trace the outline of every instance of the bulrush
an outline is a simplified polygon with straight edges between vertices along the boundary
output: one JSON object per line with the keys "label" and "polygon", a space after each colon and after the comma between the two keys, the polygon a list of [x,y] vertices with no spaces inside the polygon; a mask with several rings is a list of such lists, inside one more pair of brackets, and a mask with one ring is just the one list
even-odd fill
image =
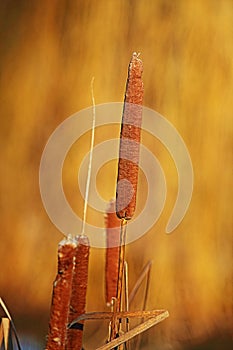
{"label": "bulrush", "polygon": [[138,169],[140,145],[141,129],[142,118],[143,88],[142,76],[143,68],[142,61],[138,58],[139,54],[133,53],[132,58],[129,65],[124,104],[120,137],[120,144],[118,168],[117,190],[116,199],[116,213],[119,218],[128,220],[131,219],[135,211],[136,205],[137,186],[138,180]]}
{"label": "bulrush", "polygon": [[75,252],[77,246],[75,242],[72,238],[68,237],[69,238],[63,240],[59,243],[58,252],[58,268],[56,277],[53,286],[52,302],[51,306],[49,326],[49,331],[47,339],[46,350],[63,350],[65,349],[69,309],[71,293],[71,285],[73,273],[74,258]]}
{"label": "bulrush", "polygon": [[120,238],[120,234],[121,220],[116,216],[115,209],[115,201],[111,201],[107,210],[105,218],[106,232],[106,240],[107,244],[106,255],[105,276],[106,288],[106,303],[110,306],[112,298],[117,298],[117,284],[119,265]]}
{"label": "bulrush", "polygon": [[[81,315],[85,313],[86,303],[86,297],[88,281],[88,271],[89,253],[90,249],[88,237],[84,235],[80,235],[76,237],[77,245],[74,255],[75,259],[73,271],[72,288],[70,301],[69,316],[68,320],[70,324],[75,319]],[[76,324],[74,328],[69,328],[67,331],[66,350],[76,349],[77,350],[82,350],[82,342],[84,322],[81,321]]]}

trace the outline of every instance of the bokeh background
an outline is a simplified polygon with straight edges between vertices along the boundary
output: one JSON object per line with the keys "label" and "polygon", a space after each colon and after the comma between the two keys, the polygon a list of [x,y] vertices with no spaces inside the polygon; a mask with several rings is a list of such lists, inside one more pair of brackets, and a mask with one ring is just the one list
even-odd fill
{"label": "bokeh background", "polygon": [[[153,260],[148,308],[168,308],[170,318],[144,334],[141,349],[230,349],[232,318],[232,195],[231,169],[232,159],[233,29],[233,2],[229,0],[118,0],[57,0],[49,1],[23,0],[15,1],[5,0],[0,2],[0,81],[1,151],[0,176],[1,206],[0,255],[1,259],[0,282],[0,294],[11,312],[20,336],[33,349],[44,347],[48,324],[52,285],[56,272],[57,245],[63,236],[50,221],[41,202],[38,180],[39,165],[44,146],[54,129],[70,115],[91,105],[90,81],[95,76],[94,94],[97,104],[123,100],[128,64],[133,51],[140,51],[144,64],[145,105],[161,113],[173,124],[182,136],[189,150],[193,162],[195,181],[192,202],[185,218],[172,235],[165,235],[164,230],[177,195],[177,173],[170,156],[160,143],[144,136],[143,141],[148,144],[161,163],[166,175],[168,194],[164,211],[153,229],[140,239],[126,248],[130,275],[130,288],[134,284],[141,269],[148,260]],[[87,304],[87,310],[105,310],[104,295],[104,250],[91,249]],[[69,153],[64,169],[64,187],[70,201],[80,214],[84,204],[75,185],[78,164],[89,147],[89,135]],[[106,332],[106,324],[88,322],[85,331],[85,349],[92,349],[103,343]],[[115,190],[112,182],[116,169],[116,161],[101,170],[98,185],[103,196],[110,199]],[[99,130],[96,142],[109,133]],[[135,302],[135,308],[139,306],[143,295],[143,290]],[[143,174],[140,178],[139,195],[143,192]],[[95,217],[89,214],[88,221]]]}

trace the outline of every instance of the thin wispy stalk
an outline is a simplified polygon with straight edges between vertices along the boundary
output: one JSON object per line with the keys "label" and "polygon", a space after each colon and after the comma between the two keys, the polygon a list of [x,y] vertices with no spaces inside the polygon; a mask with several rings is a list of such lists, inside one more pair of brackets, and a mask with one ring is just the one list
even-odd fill
{"label": "thin wispy stalk", "polygon": [[1,297],[0,298],[0,305],[5,313],[7,317],[10,321],[10,324],[14,333],[16,342],[17,344],[18,350],[22,350],[19,339],[17,333],[16,328],[14,324],[13,320],[8,310],[6,305]]}

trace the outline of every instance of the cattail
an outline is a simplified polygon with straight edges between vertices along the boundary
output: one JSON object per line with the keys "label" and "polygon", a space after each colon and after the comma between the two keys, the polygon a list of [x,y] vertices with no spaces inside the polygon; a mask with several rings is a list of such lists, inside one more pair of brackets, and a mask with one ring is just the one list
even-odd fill
{"label": "cattail", "polygon": [[134,53],[129,65],[123,113],[122,120],[120,140],[120,145],[118,171],[116,205],[116,210],[117,216],[121,219],[131,219],[135,211],[136,205],[136,200],[138,176],[138,168],[139,158],[140,142],[142,115],[143,91],[142,73],[143,69],[142,61],[138,58],[138,54]]}
{"label": "cattail", "polygon": [[76,247],[76,243],[70,238],[68,238],[60,242],[58,249],[58,270],[56,278],[53,285],[53,290],[51,310],[50,314],[49,331],[46,348],[48,350],[65,350],[66,332],[68,321],[69,306],[70,302],[72,277],[73,269],[74,255]]}
{"label": "cattail", "polygon": [[116,215],[115,210],[115,201],[111,201],[108,210],[107,208],[107,213],[105,221],[106,227],[106,239],[107,243],[106,256],[105,279],[106,285],[106,302],[109,306],[113,297],[116,298],[117,296],[117,285],[119,265],[120,239],[120,232],[121,222]]}
{"label": "cattail", "polygon": [[[89,251],[90,247],[88,237],[83,235],[81,235],[76,238],[77,242],[77,247],[75,253],[75,260],[73,273],[72,284],[72,289],[70,302],[69,317],[69,324],[79,316],[85,313],[86,302],[86,298],[88,279],[88,273]],[[84,326],[83,321],[80,321],[75,328],[69,328],[67,331],[67,338],[66,349],[69,350],[73,349],[80,350],[82,349],[82,345],[83,329]]]}

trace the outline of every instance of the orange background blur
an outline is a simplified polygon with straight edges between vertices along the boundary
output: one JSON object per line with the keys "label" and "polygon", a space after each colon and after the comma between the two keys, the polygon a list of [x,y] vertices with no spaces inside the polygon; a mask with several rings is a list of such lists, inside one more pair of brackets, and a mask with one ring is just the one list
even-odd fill
{"label": "orange background blur", "polygon": [[[233,2],[229,0],[218,1],[214,0],[145,0],[33,1],[0,1],[0,75],[1,157],[0,188],[1,194],[0,295],[8,305],[20,334],[33,337],[43,347],[47,331],[53,279],[56,273],[57,245],[63,236],[49,220],[41,202],[38,180],[39,165],[43,149],[49,137],[56,127],[70,115],[91,105],[90,82],[94,75],[96,104],[123,100],[128,64],[133,51],[140,51],[144,66],[145,106],[155,109],[171,122],[182,136],[189,150],[193,163],[195,180],[192,202],[183,221],[172,235],[164,235],[165,227],[175,201],[177,190],[177,174],[169,154],[159,142],[155,142],[153,151],[161,162],[166,175],[168,187],[168,195],[164,211],[153,229],[140,239],[126,247],[130,273],[130,287],[134,284],[140,270],[148,260],[153,259],[152,276],[148,308],[167,308],[170,313],[170,318],[144,334],[142,349],[194,349],[200,345],[204,349],[227,348],[232,320],[232,217],[231,198],[233,60],[232,26],[233,20]],[[104,252],[100,248],[91,250],[87,305],[88,311],[104,310]],[[102,343],[106,333],[106,324],[91,322],[86,324],[85,335],[85,349],[92,349]],[[101,172],[105,186],[99,187],[106,197],[114,195],[114,188],[110,181],[112,168],[108,167]],[[75,199],[75,180],[74,169],[66,165],[67,197]],[[80,199],[76,206],[82,208],[84,202]],[[87,152],[89,143],[84,144]]]}

